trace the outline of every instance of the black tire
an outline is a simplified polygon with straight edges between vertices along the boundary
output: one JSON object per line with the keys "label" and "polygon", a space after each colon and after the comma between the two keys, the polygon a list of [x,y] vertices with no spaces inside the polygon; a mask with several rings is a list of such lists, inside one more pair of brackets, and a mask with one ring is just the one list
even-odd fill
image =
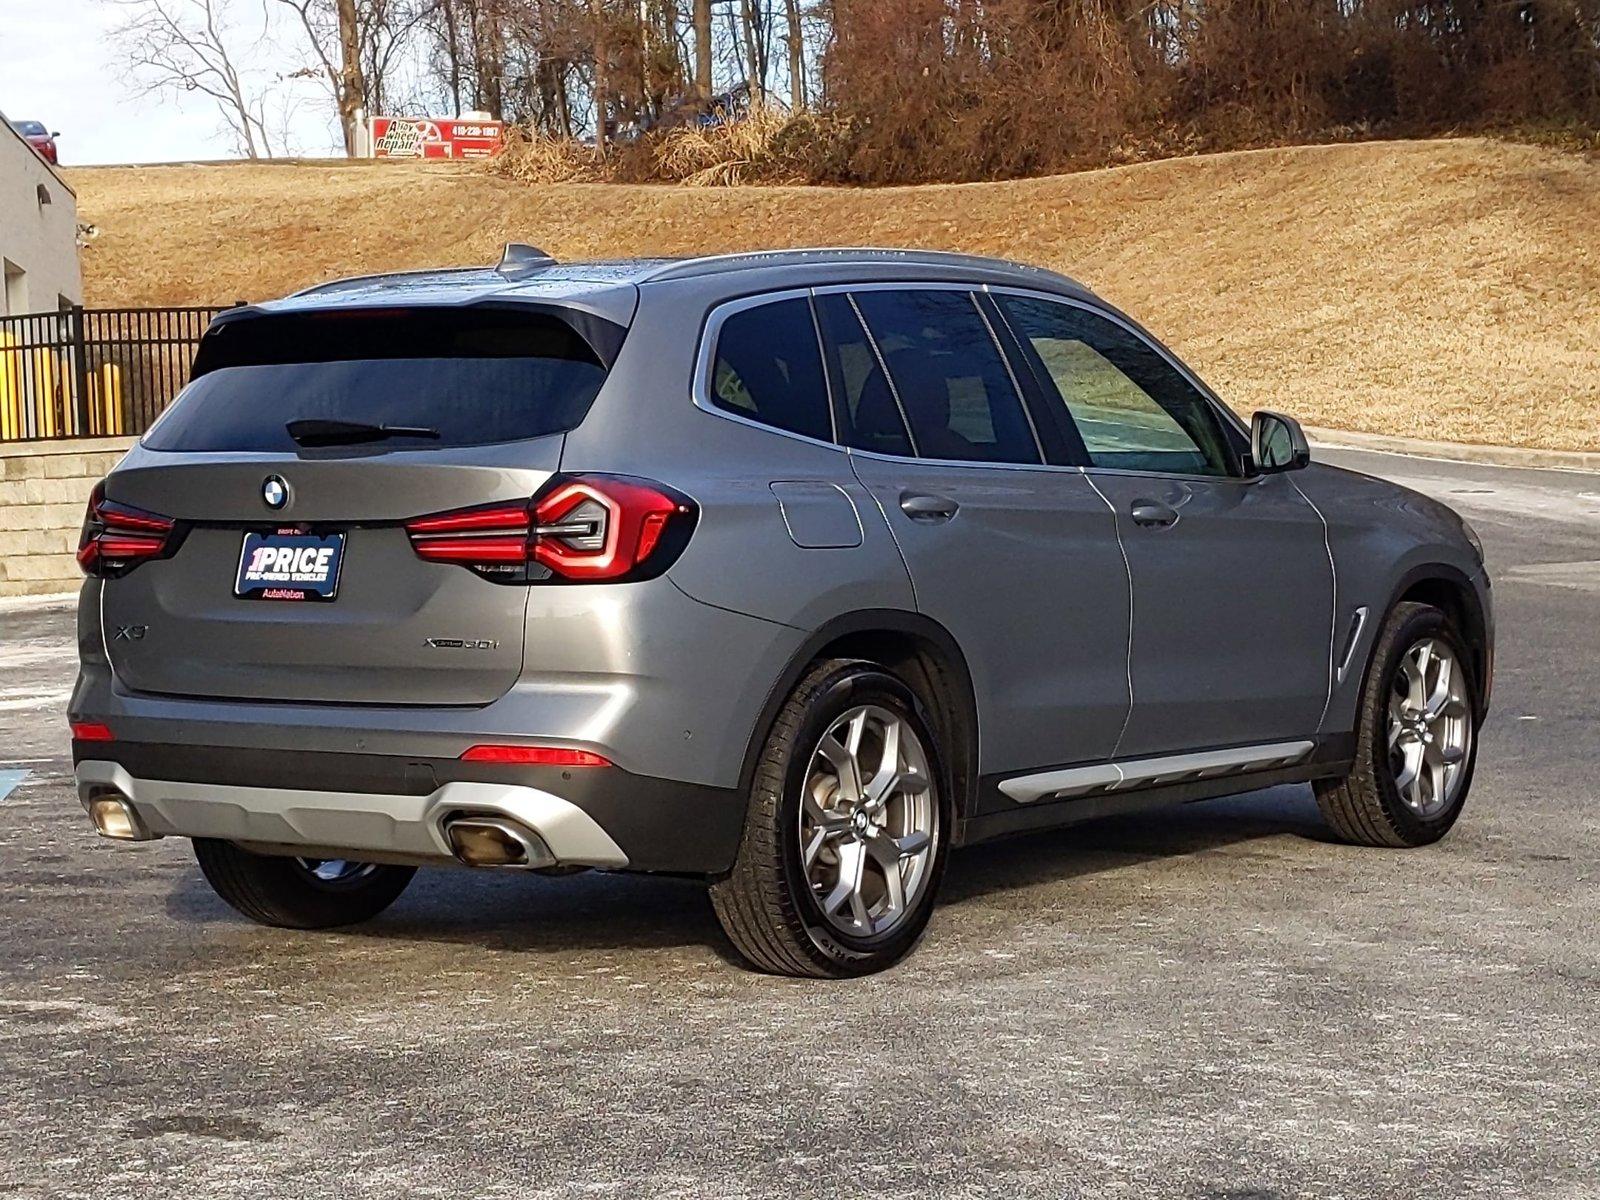
{"label": "black tire", "polygon": [[198,838],[193,840],[195,856],[206,879],[220,897],[241,914],[261,924],[294,929],[322,929],[354,924],[378,915],[399,897],[415,873],[415,867],[371,864],[349,878],[322,880],[297,859],[255,854],[225,840]]}
{"label": "black tire", "polygon": [[[755,771],[740,848],[731,874],[712,883],[709,895],[722,927],[743,958],[756,969],[775,974],[821,979],[868,975],[891,966],[911,950],[926,929],[943,872],[953,814],[951,786],[943,765],[945,759],[919,697],[900,679],[870,662],[830,659],[817,664],[799,681],[775,721]],[[937,823],[926,881],[897,925],[872,938],[851,937],[829,924],[803,871],[799,819],[801,797],[812,753],[835,719],[852,707],[868,703],[886,708],[911,725],[927,756]]]}
{"label": "black tire", "polygon": [[[1350,773],[1341,779],[1317,781],[1313,786],[1320,811],[1333,832],[1344,842],[1365,846],[1399,848],[1424,846],[1440,840],[1458,820],[1469,792],[1476,757],[1479,695],[1472,672],[1472,659],[1458,630],[1441,610],[1421,603],[1405,602],[1397,605],[1387,618],[1374,647],[1358,708],[1356,757]],[[1471,735],[1460,783],[1450,804],[1438,814],[1425,819],[1403,802],[1390,766],[1387,735],[1389,693],[1405,654],[1427,637],[1445,642],[1454,654],[1458,668],[1464,673]]]}

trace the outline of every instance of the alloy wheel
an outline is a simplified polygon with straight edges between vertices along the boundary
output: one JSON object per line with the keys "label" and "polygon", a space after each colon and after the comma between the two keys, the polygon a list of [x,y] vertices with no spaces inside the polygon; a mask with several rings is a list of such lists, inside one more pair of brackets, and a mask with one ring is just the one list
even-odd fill
{"label": "alloy wheel", "polygon": [[925,749],[910,723],[884,706],[863,705],[848,710],[833,721],[813,751],[805,779],[799,818],[799,843],[804,875],[827,921],[842,932],[859,938],[890,932],[914,910],[930,877],[938,836],[939,810]]}
{"label": "alloy wheel", "polygon": [[1401,801],[1418,817],[1431,820],[1455,801],[1469,758],[1473,733],[1465,673],[1451,647],[1437,638],[1426,638],[1413,645],[1400,660],[1394,674],[1388,708],[1387,746],[1390,767]]}

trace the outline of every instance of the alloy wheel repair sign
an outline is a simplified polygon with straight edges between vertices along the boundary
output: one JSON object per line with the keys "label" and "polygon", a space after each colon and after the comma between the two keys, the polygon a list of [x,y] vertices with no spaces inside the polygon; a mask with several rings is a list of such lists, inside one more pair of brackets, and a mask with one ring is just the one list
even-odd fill
{"label": "alloy wheel repair sign", "polygon": [[420,118],[372,117],[370,134],[373,157],[384,158],[471,159],[491,157],[504,147],[504,122],[488,120],[444,120]]}

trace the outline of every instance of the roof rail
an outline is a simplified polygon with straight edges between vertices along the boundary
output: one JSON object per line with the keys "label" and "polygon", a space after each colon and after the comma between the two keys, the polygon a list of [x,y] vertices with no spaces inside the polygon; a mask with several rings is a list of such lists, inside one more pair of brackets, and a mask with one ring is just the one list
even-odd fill
{"label": "roof rail", "polygon": [[955,252],[888,247],[826,246],[747,251],[691,257],[666,263],[641,274],[639,283],[689,278],[752,267],[829,263],[842,264],[895,263],[1008,270],[1052,277],[1082,287],[1076,281],[1044,268],[1018,262]]}
{"label": "roof rail", "polygon": [[501,258],[494,269],[501,277],[512,278],[519,277],[535,270],[554,265],[556,260],[544,250],[524,243],[508,242],[504,247]]}

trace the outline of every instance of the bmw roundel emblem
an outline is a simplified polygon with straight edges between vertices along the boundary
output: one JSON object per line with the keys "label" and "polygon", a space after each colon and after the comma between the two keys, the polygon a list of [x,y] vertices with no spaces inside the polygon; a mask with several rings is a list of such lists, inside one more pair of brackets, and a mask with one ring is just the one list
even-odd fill
{"label": "bmw roundel emblem", "polygon": [[274,510],[280,510],[287,504],[289,497],[289,488],[287,483],[280,475],[267,476],[262,485],[262,498],[267,507]]}

